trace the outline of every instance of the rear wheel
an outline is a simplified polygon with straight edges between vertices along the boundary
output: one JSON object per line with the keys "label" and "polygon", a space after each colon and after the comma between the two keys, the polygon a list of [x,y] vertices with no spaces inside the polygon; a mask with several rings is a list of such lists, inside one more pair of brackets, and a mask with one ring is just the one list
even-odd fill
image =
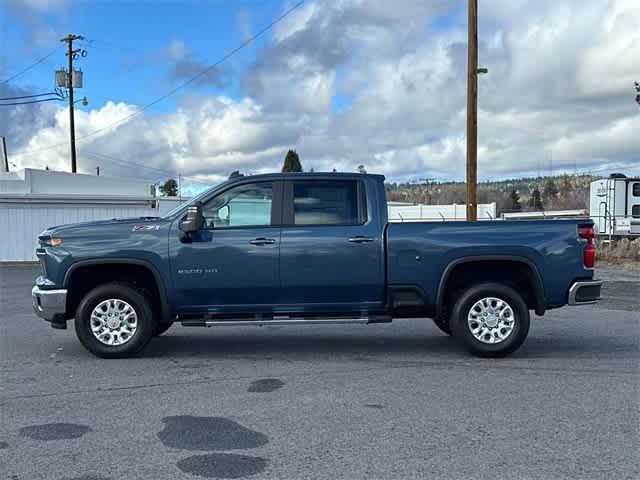
{"label": "rear wheel", "polygon": [[154,332],[154,325],[151,306],[149,300],[142,294],[129,285],[120,283],[108,283],[95,288],[85,295],[78,307],[75,319],[75,329],[79,340],[88,350],[97,356],[104,358],[122,358],[134,355],[147,345]]}
{"label": "rear wheel", "polygon": [[450,320],[450,315],[446,312],[444,312],[432,319],[434,323],[441,331],[447,335],[452,335],[452,333],[449,320]]}
{"label": "rear wheel", "polygon": [[486,357],[499,357],[507,355],[520,347],[526,338],[529,330],[530,318],[529,311],[521,295],[511,288],[501,284],[493,283],[484,283],[472,287],[463,292],[454,305],[450,322],[453,334],[469,352],[477,356]]}

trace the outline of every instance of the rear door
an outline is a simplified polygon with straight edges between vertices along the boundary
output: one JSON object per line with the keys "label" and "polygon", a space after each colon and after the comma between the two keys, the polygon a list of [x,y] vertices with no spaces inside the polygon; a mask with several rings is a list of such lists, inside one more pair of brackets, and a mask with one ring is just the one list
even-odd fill
{"label": "rear door", "polygon": [[281,232],[280,266],[281,288],[280,303],[295,311],[362,311],[378,309],[384,305],[384,276],[382,228],[372,218],[373,211],[367,200],[366,183],[360,180],[313,180],[289,180],[284,184],[283,225]]}

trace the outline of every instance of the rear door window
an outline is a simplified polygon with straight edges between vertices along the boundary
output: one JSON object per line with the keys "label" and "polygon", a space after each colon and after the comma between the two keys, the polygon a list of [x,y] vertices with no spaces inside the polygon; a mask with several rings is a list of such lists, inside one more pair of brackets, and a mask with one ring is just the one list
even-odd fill
{"label": "rear door window", "polygon": [[305,182],[293,182],[293,224],[298,225],[356,225],[364,223],[359,205],[359,190],[357,181],[313,181]]}

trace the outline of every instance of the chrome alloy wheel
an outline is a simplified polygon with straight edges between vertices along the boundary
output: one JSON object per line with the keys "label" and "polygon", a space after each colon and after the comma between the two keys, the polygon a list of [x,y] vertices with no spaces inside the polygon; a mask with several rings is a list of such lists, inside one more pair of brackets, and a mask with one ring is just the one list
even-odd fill
{"label": "chrome alloy wheel", "polygon": [[99,303],[93,310],[91,314],[90,322],[92,333],[101,343],[112,346],[117,346],[127,343],[134,335],[136,331],[138,323],[138,317],[136,312],[130,304],[121,299],[108,299]]}
{"label": "chrome alloy wheel", "polygon": [[513,331],[515,324],[515,319],[513,310],[509,304],[501,299],[493,297],[487,297],[479,300],[473,304],[468,314],[468,325],[471,332],[476,339],[484,343],[491,344],[496,344],[502,342],[508,338]]}

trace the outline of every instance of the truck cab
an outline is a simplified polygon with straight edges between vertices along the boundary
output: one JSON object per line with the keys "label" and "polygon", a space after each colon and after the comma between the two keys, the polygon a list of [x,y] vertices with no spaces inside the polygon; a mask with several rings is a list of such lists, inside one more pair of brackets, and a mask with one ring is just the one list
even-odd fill
{"label": "truck cab", "polygon": [[384,235],[386,217],[378,213],[387,211],[378,204],[377,186],[383,179],[376,176],[309,174],[305,175],[251,177],[233,183],[197,201],[202,217],[189,233],[181,232],[181,222],[173,222],[169,230],[169,259],[174,297],[171,301],[180,306],[181,313],[264,313],[365,312],[383,309],[385,300]]}

